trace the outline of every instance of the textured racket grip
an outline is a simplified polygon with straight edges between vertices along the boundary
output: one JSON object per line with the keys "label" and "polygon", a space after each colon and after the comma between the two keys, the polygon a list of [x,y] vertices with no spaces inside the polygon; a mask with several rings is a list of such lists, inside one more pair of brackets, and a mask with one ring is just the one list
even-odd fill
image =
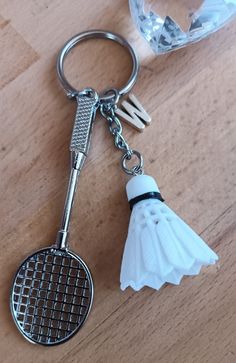
{"label": "textured racket grip", "polygon": [[70,148],[70,152],[83,153],[86,157],[88,152],[90,142],[92,127],[93,122],[96,110],[97,98],[93,96],[79,95],[77,98],[77,108],[74,125],[71,139]]}

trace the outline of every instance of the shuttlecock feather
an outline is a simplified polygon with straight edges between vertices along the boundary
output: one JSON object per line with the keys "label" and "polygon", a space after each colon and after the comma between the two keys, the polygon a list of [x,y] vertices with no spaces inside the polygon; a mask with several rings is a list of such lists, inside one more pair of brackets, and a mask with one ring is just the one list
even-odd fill
{"label": "shuttlecock feather", "polygon": [[169,283],[178,285],[184,275],[195,275],[199,274],[201,267],[214,264],[219,258],[198,235],[180,218],[164,203],[157,185],[155,181],[152,177],[145,175],[135,176],[128,182],[126,187],[128,199],[132,208],[130,223],[122,261],[120,281],[122,290],[124,290],[129,286],[138,292],[144,285],[158,290],[164,283]]}

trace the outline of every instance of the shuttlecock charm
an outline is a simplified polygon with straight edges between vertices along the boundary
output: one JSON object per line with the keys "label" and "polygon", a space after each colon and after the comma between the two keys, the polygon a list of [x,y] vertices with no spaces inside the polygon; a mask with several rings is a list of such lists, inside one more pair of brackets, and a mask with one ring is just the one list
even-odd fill
{"label": "shuttlecock charm", "polygon": [[121,284],[121,290],[125,290],[129,286],[138,291],[145,285],[158,290],[163,284],[168,283],[178,285],[184,275],[195,275],[199,274],[201,267],[214,264],[219,258],[198,235],[180,218],[165,204],[155,181],[152,177],[145,175],[138,175],[129,180],[126,187],[127,195],[132,210],[128,233],[123,255],[120,280]]}

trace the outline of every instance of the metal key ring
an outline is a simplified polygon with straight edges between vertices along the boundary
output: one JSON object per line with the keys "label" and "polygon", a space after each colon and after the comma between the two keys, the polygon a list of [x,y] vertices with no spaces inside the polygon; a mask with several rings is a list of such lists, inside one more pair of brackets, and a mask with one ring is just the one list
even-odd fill
{"label": "metal key ring", "polygon": [[[91,30],[89,31],[81,32],[70,39],[66,42],[60,51],[57,58],[57,75],[62,86],[66,93],[69,98],[74,97],[80,92],[72,86],[67,80],[64,73],[64,62],[67,55],[73,47],[75,47],[79,42],[90,39],[94,38],[98,38],[107,39],[114,41],[125,47],[129,52],[131,56],[133,65],[132,70],[130,77],[125,85],[121,88],[117,90],[120,97],[121,96],[129,92],[134,85],[136,81],[138,74],[139,67],[137,55],[131,45],[121,36],[115,33],[103,30]],[[114,95],[109,94],[103,94],[100,96],[100,100],[109,100]]]}

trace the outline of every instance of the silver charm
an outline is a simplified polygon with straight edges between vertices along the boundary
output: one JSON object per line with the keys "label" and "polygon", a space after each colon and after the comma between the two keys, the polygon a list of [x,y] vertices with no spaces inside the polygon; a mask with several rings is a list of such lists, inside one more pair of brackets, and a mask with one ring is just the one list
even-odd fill
{"label": "silver charm", "polygon": [[145,128],[145,126],[150,124],[151,122],[151,118],[150,116],[143,107],[137,98],[134,94],[129,94],[129,98],[130,102],[126,100],[124,100],[121,104],[121,108],[118,107],[115,112],[119,116],[130,125],[132,126],[139,131],[143,131]]}
{"label": "silver charm", "polygon": [[71,214],[78,178],[88,152],[94,115],[98,99],[97,94],[91,90],[85,90],[77,96],[77,112],[71,142],[71,170],[67,194],[60,229],[57,235],[56,244],[51,247],[40,250],[25,259],[19,268],[14,279],[11,294],[10,304],[13,317],[19,331],[31,342],[51,346],[64,342],[70,338],[81,328],[89,313],[93,299],[93,282],[88,268],[82,259],[68,249],[68,232]]}

